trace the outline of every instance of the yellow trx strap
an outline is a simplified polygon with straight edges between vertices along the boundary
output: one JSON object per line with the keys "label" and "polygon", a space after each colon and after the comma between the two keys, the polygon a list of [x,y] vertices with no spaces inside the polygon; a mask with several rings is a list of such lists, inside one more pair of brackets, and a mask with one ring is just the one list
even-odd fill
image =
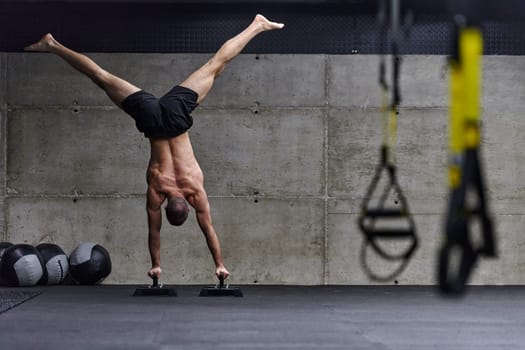
{"label": "yellow trx strap", "polygon": [[[450,97],[449,130],[449,162],[448,175],[450,191],[449,204],[447,215],[445,240],[440,252],[440,258],[438,268],[439,283],[441,291],[445,293],[459,293],[463,292],[478,255],[495,256],[494,240],[492,230],[492,224],[486,204],[481,165],[479,160],[480,132],[480,121],[481,59],[483,48],[483,41],[481,31],[476,27],[458,27],[457,51],[450,61]],[[474,217],[479,219],[483,241],[478,247],[474,247],[470,238],[471,224]],[[451,253],[453,249],[461,253],[461,259],[455,266],[451,265]],[[477,204],[466,200],[469,193],[477,196]]]}

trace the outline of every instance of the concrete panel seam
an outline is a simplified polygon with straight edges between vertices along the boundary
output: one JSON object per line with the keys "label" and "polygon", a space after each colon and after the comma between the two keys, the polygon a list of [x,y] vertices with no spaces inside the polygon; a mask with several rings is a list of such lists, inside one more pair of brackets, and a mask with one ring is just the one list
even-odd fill
{"label": "concrete panel seam", "polygon": [[[438,212],[414,212],[412,209],[411,214],[417,216],[425,216],[446,215],[446,211]],[[336,212],[328,212],[328,215],[333,216],[355,215],[359,215],[361,211],[357,210],[354,210],[356,211]],[[503,215],[514,216],[520,216],[525,215],[525,214],[505,214]],[[500,214],[498,215],[502,215],[504,214]]]}
{"label": "concrete panel seam", "polygon": [[120,194],[84,194],[80,195],[64,194],[6,194],[6,198],[35,198],[58,199],[82,199],[105,198],[110,198],[114,199],[123,198],[143,198],[146,194],[124,194],[118,193]]}
{"label": "concrete panel seam", "polygon": [[7,192],[7,126],[8,110],[7,106],[8,102],[7,99],[8,93],[7,91],[8,55],[3,52],[0,61],[4,62],[0,74],[0,93],[3,94],[4,99],[1,107],[1,114],[3,117],[0,124],[0,128],[1,142],[0,147],[2,148],[0,153],[3,161],[3,166],[1,170],[3,173],[3,179],[2,183],[3,187],[1,195],[3,196],[2,219],[3,241],[9,241],[9,236],[7,230],[7,207],[8,205],[6,196]]}
{"label": "concrete panel seam", "polygon": [[[143,198],[146,193],[135,193],[101,194],[90,194],[82,193],[81,195],[65,194],[32,193],[21,194],[17,193],[6,194],[6,198],[75,198],[79,199],[104,198]],[[327,197],[323,196],[287,196],[265,195],[258,195],[256,199],[261,200],[323,200],[327,200]],[[214,199],[252,199],[254,198],[253,194],[248,194],[246,195],[211,195],[207,198]]]}
{"label": "concrete panel seam", "polygon": [[[326,107],[325,105],[299,106],[260,106],[260,104],[257,108],[259,112],[266,112],[275,110],[278,111],[288,111],[292,110],[309,111],[318,111],[318,110]],[[210,111],[217,111],[221,112],[228,111],[247,111],[253,112],[253,105],[248,106],[244,107],[236,106],[216,106],[216,107],[207,105],[209,106],[199,106],[197,110]]]}
{"label": "concrete panel seam", "polygon": [[[8,104],[8,108],[14,111],[17,110],[41,110],[45,109],[62,110],[72,110],[74,107],[87,110],[103,110],[107,111],[116,110],[121,109],[114,105],[87,105],[79,104],[74,106],[72,105],[55,104],[51,105],[39,105],[39,106],[20,104],[12,105]],[[281,111],[294,110],[315,111],[328,106],[325,102],[321,105],[299,106],[275,106],[259,107],[260,112],[265,112],[275,110]],[[208,111],[251,111],[253,107],[252,105],[248,106],[234,106],[222,105],[218,106],[208,105],[206,106],[199,106],[197,110]],[[341,109],[346,109],[345,107],[341,107]]]}
{"label": "concrete panel seam", "polygon": [[[348,106],[343,107],[339,106],[330,106],[331,110],[336,111],[381,111],[381,107],[374,107]],[[426,112],[430,110],[433,111],[444,111],[444,112],[448,111],[448,107],[441,107],[437,106],[433,107],[406,106],[400,106],[399,111],[417,111]]]}
{"label": "concrete panel seam", "polygon": [[42,105],[38,106],[28,105],[9,105],[8,107],[10,111],[25,110],[71,110],[75,109],[84,110],[101,110],[106,111],[119,110],[118,106],[104,105],[80,105],[82,104],[75,105]]}
{"label": "concrete panel seam", "polygon": [[[59,105],[42,105],[38,106],[30,105],[8,105],[9,111],[26,110],[71,110],[74,108],[78,108],[81,110],[101,110],[106,111],[121,110],[118,107],[109,105],[84,105],[80,104],[75,106]],[[280,111],[288,111],[292,110],[301,111],[317,111],[321,108],[326,108],[326,105],[321,105],[317,106],[282,106],[260,107],[259,112]],[[251,112],[253,106],[240,107],[238,106],[222,106],[218,107],[210,106],[199,106],[197,111],[216,111],[220,112],[229,111],[246,111]]]}
{"label": "concrete panel seam", "polygon": [[323,146],[324,150],[323,154],[324,162],[324,224],[324,240],[323,263],[323,285],[327,285],[329,276],[328,261],[329,237],[328,209],[328,205],[330,198],[328,194],[328,131],[328,117],[329,113],[328,110],[325,110],[324,117],[324,141]]}
{"label": "concrete panel seam", "polygon": [[[297,195],[267,195],[259,193],[256,197],[260,200],[269,199],[303,200],[301,199],[309,200],[323,200],[326,198],[323,196],[315,195],[311,196]],[[246,198],[251,199],[255,198],[253,194],[248,194],[246,195],[209,195],[208,198],[219,198],[244,199]]]}
{"label": "concrete panel seam", "polygon": [[324,185],[324,236],[323,259],[323,285],[327,285],[329,276],[328,261],[329,237],[328,209],[329,195],[328,191],[329,171],[328,156],[329,158],[328,143],[329,145],[328,136],[329,138],[328,132],[329,102],[330,71],[328,68],[330,64],[330,56],[325,54],[325,92],[324,90],[325,98],[325,108],[323,121],[324,123],[323,147]]}

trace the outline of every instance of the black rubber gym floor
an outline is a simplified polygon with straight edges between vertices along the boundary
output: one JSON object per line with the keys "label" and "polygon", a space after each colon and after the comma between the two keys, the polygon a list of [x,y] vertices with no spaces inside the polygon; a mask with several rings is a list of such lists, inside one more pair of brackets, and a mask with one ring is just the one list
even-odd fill
{"label": "black rubber gym floor", "polygon": [[[176,286],[178,297],[131,297],[136,286],[119,286],[105,285],[92,287],[66,286],[23,288],[24,292],[41,291],[39,295],[5,312],[0,315],[0,349],[287,349],[452,349],[525,349],[525,287],[472,287],[462,299],[442,299],[432,287],[406,287],[402,286],[376,287],[335,286],[313,287],[287,286],[243,286],[244,298],[225,297],[209,298],[197,297],[201,286]],[[10,288],[0,288],[2,292],[14,290]]]}

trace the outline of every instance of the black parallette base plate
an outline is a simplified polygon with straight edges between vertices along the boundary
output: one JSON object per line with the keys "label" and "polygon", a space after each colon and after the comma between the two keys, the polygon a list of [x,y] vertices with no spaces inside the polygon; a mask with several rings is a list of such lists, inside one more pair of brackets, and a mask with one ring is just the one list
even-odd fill
{"label": "black parallette base plate", "polygon": [[239,287],[225,287],[221,288],[214,286],[209,286],[201,289],[199,296],[204,297],[226,296],[243,297],[243,293]]}
{"label": "black parallette base plate", "polygon": [[172,288],[158,288],[145,287],[141,288],[137,288],[132,296],[177,296],[177,292]]}

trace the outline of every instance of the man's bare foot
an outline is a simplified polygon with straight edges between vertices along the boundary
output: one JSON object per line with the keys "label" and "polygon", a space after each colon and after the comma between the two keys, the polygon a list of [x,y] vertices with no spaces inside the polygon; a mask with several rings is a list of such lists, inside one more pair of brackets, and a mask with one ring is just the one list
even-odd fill
{"label": "man's bare foot", "polygon": [[284,24],[270,21],[262,15],[261,14],[257,14],[254,20],[255,23],[260,23],[261,26],[264,31],[278,29],[282,29],[284,26]]}
{"label": "man's bare foot", "polygon": [[56,42],[52,35],[49,32],[45,35],[37,42],[24,48],[25,51],[43,52],[47,52],[50,51],[52,45]]}

